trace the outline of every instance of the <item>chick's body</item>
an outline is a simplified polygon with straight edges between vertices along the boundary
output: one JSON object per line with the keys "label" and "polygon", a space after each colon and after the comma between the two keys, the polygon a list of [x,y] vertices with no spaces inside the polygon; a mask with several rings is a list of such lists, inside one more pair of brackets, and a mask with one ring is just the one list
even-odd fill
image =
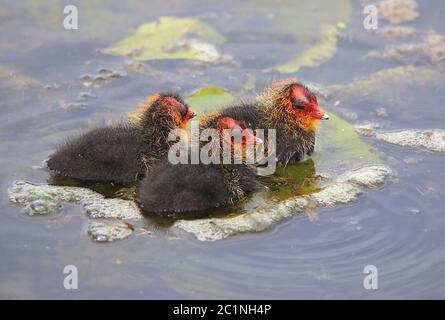
{"label": "chick's body", "polygon": [[[151,173],[141,181],[139,191],[138,202],[145,212],[168,216],[173,215],[185,215],[192,212],[200,212],[231,205],[240,200],[260,186],[255,177],[255,169],[244,162],[239,164],[225,163],[221,159],[220,163],[203,164],[172,164],[166,161],[158,164]],[[241,129],[239,123],[228,117],[213,118],[211,122],[206,123],[207,128],[218,128],[222,140],[222,130],[229,129]],[[247,139],[257,141],[255,137],[248,135]],[[223,140],[214,142],[221,146]],[[241,144],[233,147],[242,148]]]}
{"label": "chick's body", "polygon": [[47,165],[53,175],[57,177],[94,181],[132,182],[141,178],[151,170],[152,166],[166,155],[172,142],[168,141],[168,135],[172,129],[183,128],[189,119],[195,115],[179,96],[170,94],[161,94],[149,99],[149,103],[142,106],[137,121],[121,123],[111,126],[97,128],[80,135],[79,137],[73,138],[60,145],[47,161]]}
{"label": "chick's body", "polygon": [[143,165],[140,159],[140,155],[146,152],[144,143],[141,137],[139,127],[131,123],[127,123],[107,127],[97,128],[85,133],[74,139],[69,140],[60,146],[47,162],[48,168],[56,172],[55,176],[83,180],[128,182],[137,180],[139,175],[143,174]]}

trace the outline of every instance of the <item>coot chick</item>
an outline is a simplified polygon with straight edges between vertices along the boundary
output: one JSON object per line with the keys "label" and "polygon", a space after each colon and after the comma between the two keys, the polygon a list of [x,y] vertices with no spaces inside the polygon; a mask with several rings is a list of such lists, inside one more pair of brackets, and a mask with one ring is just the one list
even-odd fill
{"label": "coot chick", "polygon": [[[255,177],[255,171],[253,167],[246,164],[246,144],[255,145],[263,142],[250,133],[243,124],[229,117],[221,116],[210,119],[200,128],[216,128],[219,133],[219,141],[212,141],[220,151],[218,164],[205,164],[201,162],[197,164],[172,164],[167,161],[160,163],[141,181],[139,190],[138,203],[145,212],[157,214],[163,216],[183,216],[193,212],[205,213],[213,209],[231,205],[260,186]],[[228,164],[223,162],[223,145],[229,146],[232,159],[237,155],[242,157],[237,165],[232,162]],[[230,135],[237,137],[233,142]]]}
{"label": "coot chick", "polygon": [[317,96],[300,82],[294,79],[275,82],[260,95],[257,102],[252,104],[246,103],[229,107],[215,114],[216,117],[225,116],[232,117],[240,121],[246,121],[249,127],[253,129],[275,129],[277,141],[276,146],[276,158],[280,164],[286,165],[289,163],[300,161],[307,155],[311,155],[314,150],[315,142],[315,130],[319,120],[325,120],[329,119],[328,115],[319,109]]}
{"label": "coot chick", "polygon": [[146,103],[141,106],[137,121],[129,122],[122,122],[115,125],[97,128],[80,135],[76,138],[70,139],[58,147],[55,153],[50,156],[47,165],[53,175],[58,178],[69,178],[90,181],[109,181],[125,183],[135,181],[143,177],[159,159],[165,155],[173,142],[167,142],[169,131],[176,128],[184,128],[188,122],[195,114],[179,95],[173,94],[158,94],[149,98]]}

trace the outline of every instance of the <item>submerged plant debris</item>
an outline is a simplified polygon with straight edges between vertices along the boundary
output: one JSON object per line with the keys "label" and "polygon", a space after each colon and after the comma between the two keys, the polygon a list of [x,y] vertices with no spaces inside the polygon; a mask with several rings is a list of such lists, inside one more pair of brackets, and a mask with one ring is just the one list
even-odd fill
{"label": "submerged plant debris", "polygon": [[434,32],[430,32],[425,37],[424,41],[420,43],[415,43],[403,44],[389,47],[383,51],[373,51],[368,54],[367,57],[386,59],[391,59],[403,61],[415,61],[427,58],[431,63],[436,64],[445,62],[445,37],[442,35]]}
{"label": "submerged plant debris", "polygon": [[198,19],[190,18],[162,17],[158,21],[146,23],[140,26],[136,32],[132,35],[103,50],[106,54],[130,56],[136,60],[144,60],[185,59],[198,60],[206,62],[217,62],[221,55],[216,47],[224,42],[225,38],[211,27]]}
{"label": "submerged plant debris", "polygon": [[[429,66],[421,66],[407,65],[381,70],[364,77],[358,79],[347,85],[335,85],[327,87],[328,94],[337,100],[336,104],[340,108],[347,108],[369,97],[378,97],[387,101],[393,101],[405,96],[412,86],[421,87],[430,87],[441,86],[445,79],[445,77],[442,69]],[[389,86],[392,90],[387,90]]]}
{"label": "submerged plant debris", "polygon": [[356,131],[362,135],[374,137],[379,140],[402,146],[425,149],[430,151],[441,152],[445,152],[445,130],[436,129],[430,130],[405,130],[390,132],[378,131],[379,126],[375,124],[366,124],[362,125],[355,126]]}
{"label": "submerged plant debris", "polygon": [[377,3],[377,7],[379,16],[393,24],[399,24],[405,22],[413,21],[417,19],[419,15],[417,2],[414,0],[384,0]]}
{"label": "submerged plant debris", "polygon": [[311,47],[302,53],[298,55],[292,60],[286,63],[282,64],[266,69],[266,71],[277,71],[281,73],[292,73],[297,72],[300,68],[305,67],[316,67],[320,65],[333,57],[337,49],[337,34],[335,26],[326,25],[321,27],[321,38],[317,44]]}
{"label": "submerged plant debris", "polygon": [[416,34],[416,30],[414,27],[400,26],[388,26],[386,27],[377,29],[376,32],[379,35],[389,38],[397,38],[414,36]]}

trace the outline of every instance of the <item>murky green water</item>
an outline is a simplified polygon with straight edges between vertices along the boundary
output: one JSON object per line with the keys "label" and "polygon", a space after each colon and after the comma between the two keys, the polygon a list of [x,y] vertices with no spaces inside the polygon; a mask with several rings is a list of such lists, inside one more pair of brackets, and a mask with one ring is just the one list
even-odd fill
{"label": "murky green water", "polygon": [[[61,140],[84,129],[125,118],[145,96],[154,92],[172,89],[184,92],[186,96],[205,86],[218,86],[238,96],[252,96],[273,80],[294,76],[319,84],[324,88],[339,84],[347,84],[357,77],[366,77],[373,72],[409,64],[437,69],[442,67],[423,57],[402,61],[365,58],[366,54],[392,44],[421,42],[424,33],[430,30],[445,34],[445,24],[441,16],[442,1],[419,1],[419,19],[405,24],[416,28],[419,34],[409,38],[385,39],[363,29],[361,3],[347,0],[331,1],[242,1],[216,2],[188,0],[154,4],[130,1],[125,4],[115,1],[69,1],[79,8],[79,30],[63,30],[63,1],[22,1],[0,1],[0,186],[2,194],[0,216],[0,297],[5,298],[444,298],[445,241],[442,235],[445,224],[443,204],[445,182],[443,168],[445,154],[413,150],[365,138],[382,160],[397,172],[397,179],[376,190],[368,192],[356,203],[292,218],[262,233],[241,235],[213,243],[199,242],[193,236],[168,227],[169,223],[145,219],[138,226],[139,230],[128,239],[109,244],[95,244],[86,235],[88,220],[81,208],[74,205],[66,206],[62,213],[45,217],[28,217],[8,201],[7,189],[15,179],[42,183],[48,180],[48,172],[38,168]],[[401,76],[400,81],[383,82],[378,90],[369,89],[370,95],[341,93],[325,101],[326,106],[354,123],[375,122],[389,129],[444,129],[444,78],[433,81],[409,82]],[[215,44],[222,55],[217,63],[185,60],[154,60],[135,62],[132,58],[103,54],[102,50],[135,33],[140,25],[154,21],[162,16],[198,19],[224,37],[225,41]],[[363,267],[370,264],[377,266],[379,271],[379,289],[371,292],[363,288]],[[77,265],[79,272],[79,289],[68,291],[63,288],[64,265]],[[323,58],[312,67],[297,67],[302,62],[295,57],[307,56],[314,46]],[[333,27],[339,22],[347,23],[346,29],[338,29],[335,43],[323,36],[324,26]],[[303,171],[317,171],[312,161],[301,165]],[[302,191],[290,187],[276,197]],[[311,65],[311,57],[302,64]],[[376,111],[383,107],[387,115]],[[150,232],[142,232],[144,225]]]}

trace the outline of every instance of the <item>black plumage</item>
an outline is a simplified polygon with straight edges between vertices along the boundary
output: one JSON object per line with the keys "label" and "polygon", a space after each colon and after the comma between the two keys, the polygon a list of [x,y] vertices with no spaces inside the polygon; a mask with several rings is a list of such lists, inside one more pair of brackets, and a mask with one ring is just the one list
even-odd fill
{"label": "black plumage", "polygon": [[139,128],[133,124],[127,123],[107,127],[97,128],[87,132],[76,138],[67,141],[58,147],[57,151],[47,160],[47,165],[54,175],[58,177],[71,178],[83,180],[128,182],[137,180],[139,174],[143,172],[143,167],[139,155],[142,154],[145,146],[141,137]]}
{"label": "black plumage", "polygon": [[250,168],[244,165],[194,164],[178,164],[174,165],[167,162],[163,162],[156,166],[153,172],[142,180],[139,189],[138,201],[141,207],[145,212],[168,216],[175,215],[181,215],[193,212],[202,212],[231,205],[242,198],[247,194],[255,190],[259,185],[255,178],[255,172]]}
{"label": "black plumage", "polygon": [[[138,194],[138,203],[145,212],[166,216],[174,215],[179,216],[193,212],[202,212],[231,205],[243,198],[260,186],[255,177],[255,169],[249,165],[243,164],[172,164],[166,161],[157,165],[152,172],[141,181]],[[218,127],[218,122],[226,117],[213,118],[212,124]]]}
{"label": "black plumage", "polygon": [[143,177],[160,158],[164,157],[172,143],[166,140],[171,129],[182,127],[194,114],[179,96],[170,94],[155,95],[148,103],[141,106],[137,121],[121,123],[111,126],[97,128],[82,134],[76,138],[71,138],[57,148],[56,152],[52,154],[47,162],[48,167],[56,178],[70,178],[91,181],[133,182]]}

